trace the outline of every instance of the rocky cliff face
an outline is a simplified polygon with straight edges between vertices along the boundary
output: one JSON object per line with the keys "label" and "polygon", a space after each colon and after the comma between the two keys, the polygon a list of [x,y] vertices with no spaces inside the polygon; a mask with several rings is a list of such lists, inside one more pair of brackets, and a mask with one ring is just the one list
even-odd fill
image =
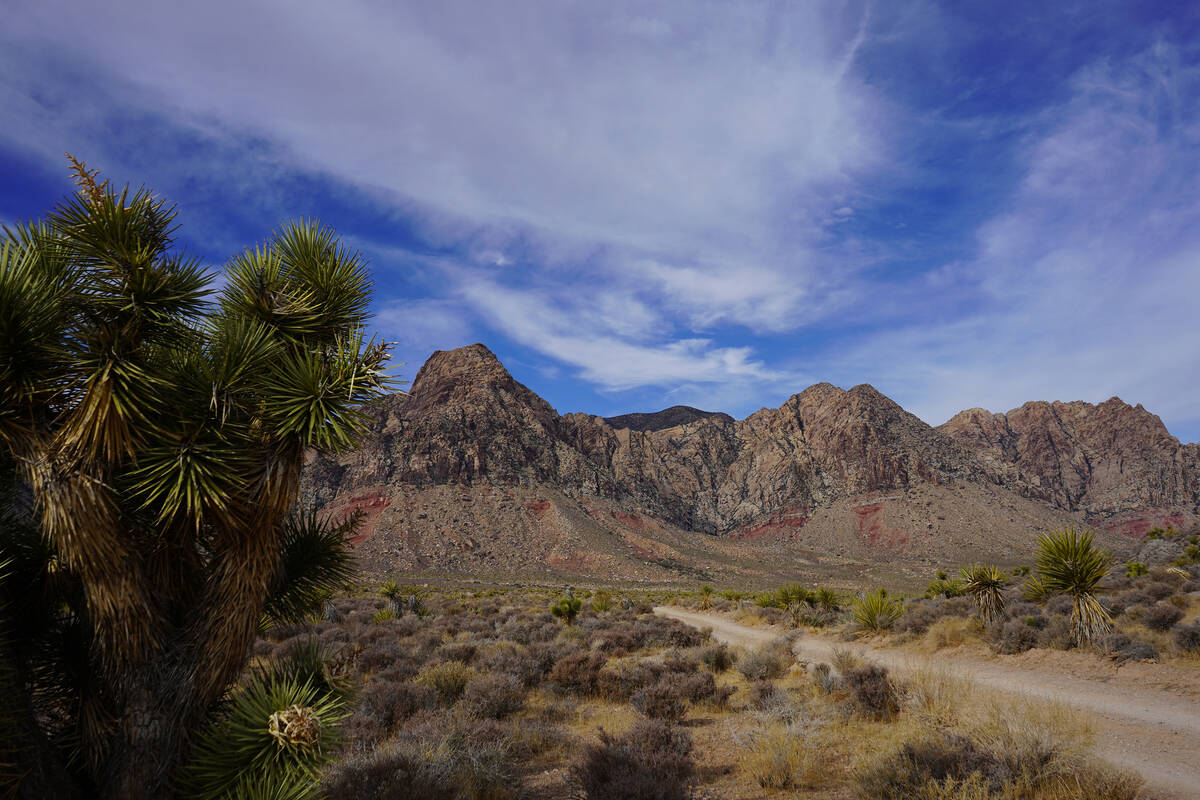
{"label": "rocky cliff face", "polygon": [[[1031,532],[1071,521],[1070,512],[1106,518],[1150,505],[1196,509],[1196,447],[1182,449],[1153,415],[1121,404],[1030,404],[1005,416],[969,410],[935,430],[866,384],[845,390],[824,383],[810,387],[775,409],[764,409],[743,420],[682,406],[655,413],[606,418],[577,413],[562,415],[514,379],[487,348],[480,344],[433,355],[419,371],[408,396],[393,396],[371,408],[372,430],[362,450],[339,459],[315,459],[304,474],[307,499],[335,511],[357,508],[368,514],[364,536],[407,537],[405,560],[430,566],[450,556],[430,554],[435,532],[464,543],[470,564],[487,549],[500,568],[522,548],[545,546],[547,510],[580,541],[615,536],[614,564],[634,564],[648,552],[680,568],[700,557],[679,550],[698,533],[722,534],[728,542],[772,541],[796,558],[807,542],[851,560],[952,558],[956,548],[968,551],[983,537],[1001,559],[1033,541]],[[481,527],[508,530],[508,548],[487,548],[467,532]],[[742,558],[723,551],[713,565]],[[579,558],[559,555],[557,564]]]}
{"label": "rocky cliff face", "polygon": [[978,408],[962,412],[937,429],[972,450],[985,464],[1026,495],[1061,509],[1082,514],[1088,521],[1138,535],[1154,524],[1190,526],[1200,505],[1200,444],[1183,445],[1168,432],[1160,419],[1139,405],[1131,406],[1116,397],[1097,405],[1081,402],[1030,402],[1005,414],[993,414]]}

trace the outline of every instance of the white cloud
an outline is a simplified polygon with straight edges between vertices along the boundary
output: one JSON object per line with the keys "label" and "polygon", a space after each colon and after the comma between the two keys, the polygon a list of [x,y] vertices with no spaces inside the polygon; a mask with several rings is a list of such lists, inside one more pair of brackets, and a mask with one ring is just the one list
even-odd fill
{"label": "white cloud", "polygon": [[[59,47],[126,82],[122,102],[161,113],[222,138],[249,134],[272,143],[271,157],[367,187],[419,217],[427,235],[459,243],[470,239],[480,258],[500,267],[537,272],[532,283],[496,278],[508,291],[569,293],[580,279],[580,260],[604,278],[590,282],[591,316],[620,320],[594,329],[659,353],[666,373],[696,353],[674,339],[702,337],[710,326],[731,323],[762,331],[790,330],[821,315],[838,281],[830,273],[854,270],[850,259],[830,259],[826,233],[859,175],[881,162],[881,109],[871,91],[848,69],[864,38],[864,15],[835,3],[615,3],[391,4],[349,0],[334,7],[276,2],[179,5],[142,0],[111,10],[46,2],[8,21],[7,37]],[[52,107],[38,107],[35,75],[0,80],[28,114],[28,124],[6,134],[55,152],[62,147],[47,131],[86,131],[103,114],[85,98],[58,97]],[[704,363],[737,374],[754,360],[737,347]],[[574,360],[590,375],[606,375],[600,352],[584,366],[585,348],[575,348]],[[816,270],[811,253],[822,247],[826,262]]]}
{"label": "white cloud", "polygon": [[1200,113],[1179,99],[1200,93],[1200,71],[1179,65],[1175,51],[1161,45],[1129,62],[1091,67],[1076,77],[1072,100],[1046,114],[1047,127],[1029,142],[1024,177],[1005,211],[979,228],[980,257],[957,270],[957,280],[975,286],[964,308],[950,310],[951,322],[912,325],[878,334],[830,362],[830,369],[878,375],[878,384],[919,415],[936,425],[963,408],[984,405],[1001,412],[1031,399],[1103,401],[1114,394],[1159,413],[1171,425],[1195,431],[1200,424],[1194,401],[1200,366],[1200,332],[1195,303],[1200,294],[1200,205],[1194,166],[1200,153]]}

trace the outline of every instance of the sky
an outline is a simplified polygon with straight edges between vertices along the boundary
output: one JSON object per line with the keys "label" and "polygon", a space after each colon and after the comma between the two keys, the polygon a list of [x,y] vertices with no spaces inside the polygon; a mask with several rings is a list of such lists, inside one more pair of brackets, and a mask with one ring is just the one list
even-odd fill
{"label": "sky", "polygon": [[0,1],[0,223],[38,218],[72,190],[63,153],[70,151],[117,184],[145,185],[179,206],[179,244],[216,269],[291,218],[318,218],[369,259],[375,282],[373,330],[390,341],[409,381],[432,351],[482,341],[524,383],[560,410],[612,415],[682,404],[744,416],[824,380],[845,387],[868,382],[932,425],[972,406],[1003,412],[1030,400],[1102,401],[1115,395],[1155,413],[1185,443],[1200,440],[1200,6],[1175,2],[702,2],[493,2],[213,0],[199,3]]}

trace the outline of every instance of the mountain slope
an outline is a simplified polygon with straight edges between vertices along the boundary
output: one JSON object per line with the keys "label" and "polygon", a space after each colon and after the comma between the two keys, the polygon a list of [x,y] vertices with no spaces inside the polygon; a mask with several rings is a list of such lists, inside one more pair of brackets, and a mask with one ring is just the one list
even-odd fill
{"label": "mountain slope", "polygon": [[[490,575],[592,574],[646,581],[733,575],[751,579],[775,575],[887,568],[911,573],[970,560],[1028,561],[1035,532],[1075,522],[1087,509],[1071,498],[1103,497],[1114,515],[1144,497],[1175,501],[1194,486],[1195,454],[1180,450],[1178,470],[1163,473],[1161,494],[1125,489],[1103,458],[1082,479],[1064,445],[1051,460],[1033,443],[1045,438],[1035,424],[968,411],[935,430],[866,384],[844,390],[825,383],[810,387],[775,409],[763,409],[743,420],[679,405],[661,412],[606,418],[577,413],[562,415],[512,377],[488,349],[479,344],[432,355],[418,373],[409,395],[389,397],[371,408],[372,429],[362,449],[338,459],[315,458],[305,471],[305,498],[335,513],[358,509],[366,514],[360,550],[376,569]],[[1168,452],[1149,423],[1130,432],[1121,454]],[[1122,539],[1105,534],[1107,544],[1120,547]],[[1071,437],[1092,430],[1080,422]]]}

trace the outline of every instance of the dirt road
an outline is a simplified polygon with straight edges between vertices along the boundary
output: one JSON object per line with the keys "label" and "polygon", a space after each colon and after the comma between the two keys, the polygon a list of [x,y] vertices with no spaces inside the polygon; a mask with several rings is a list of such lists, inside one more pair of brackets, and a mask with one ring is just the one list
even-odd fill
{"label": "dirt road", "polygon": [[[938,657],[859,644],[847,644],[807,634],[798,639],[794,648],[798,659],[809,661],[829,661],[834,647],[849,649],[900,674],[925,667],[934,667],[988,688],[1025,697],[1034,703],[1043,698],[1068,704],[1091,716],[1096,734],[1095,751],[1111,762],[1140,772],[1146,778],[1146,795],[1153,800],[1197,800],[1200,796],[1200,703],[1195,698],[1161,690],[1121,686],[1044,670],[1020,668],[982,659],[955,658],[952,664]],[[744,626],[722,617],[670,607],[657,607],[654,612],[699,628],[710,628],[715,639],[734,645],[756,646],[774,638],[780,631]]]}

